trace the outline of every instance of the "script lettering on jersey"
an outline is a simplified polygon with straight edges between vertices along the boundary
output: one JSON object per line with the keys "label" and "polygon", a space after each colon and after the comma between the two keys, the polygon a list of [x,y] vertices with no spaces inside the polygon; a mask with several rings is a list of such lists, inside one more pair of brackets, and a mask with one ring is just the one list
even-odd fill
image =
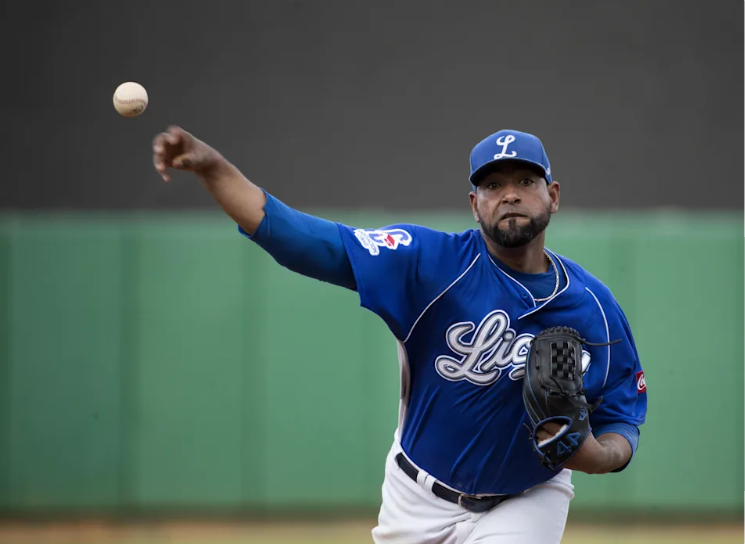
{"label": "script lettering on jersey", "polygon": [[375,230],[377,229],[355,229],[354,233],[361,245],[369,251],[371,255],[375,256],[380,253],[380,247],[396,250],[400,245],[407,246],[411,244],[412,238],[411,234],[405,230],[401,229]]}
{"label": "script lettering on jersey", "polygon": [[[529,333],[518,334],[510,326],[509,316],[502,310],[495,310],[486,316],[478,326],[471,322],[459,322],[450,326],[445,334],[448,346],[456,356],[446,355],[437,356],[435,366],[439,375],[449,381],[457,381],[466,380],[477,385],[489,385],[496,382],[509,367],[509,379],[516,381],[524,377],[527,358],[534,335]],[[588,370],[590,362],[590,353],[583,350],[581,361],[583,373]]]}
{"label": "script lettering on jersey", "polygon": [[496,310],[487,315],[477,327],[471,322],[461,322],[450,326],[446,333],[446,339],[449,347],[458,357],[447,355],[437,357],[435,364],[438,373],[444,378],[451,381],[467,380],[478,385],[488,385],[496,382],[506,368],[511,366],[510,379],[519,380],[524,374],[524,367],[529,351],[529,344],[534,336],[530,334],[516,335],[515,331],[511,329],[509,316],[502,310]]}
{"label": "script lettering on jersey", "polygon": [[518,154],[515,150],[507,154],[507,149],[508,145],[516,140],[515,136],[510,134],[511,135],[504,136],[497,139],[496,144],[503,147],[502,148],[501,152],[494,155],[494,159],[500,159],[506,157],[514,157]]}

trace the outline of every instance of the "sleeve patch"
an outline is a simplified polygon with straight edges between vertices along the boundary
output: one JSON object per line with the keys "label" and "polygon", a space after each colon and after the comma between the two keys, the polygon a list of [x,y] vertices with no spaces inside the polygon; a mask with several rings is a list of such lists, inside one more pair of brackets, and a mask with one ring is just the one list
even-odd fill
{"label": "sleeve patch", "polygon": [[396,250],[400,245],[409,246],[412,241],[412,236],[408,231],[401,229],[378,230],[372,229],[354,229],[354,235],[363,247],[369,251],[372,256],[377,256],[380,252],[380,247]]}
{"label": "sleeve patch", "polygon": [[640,394],[646,392],[647,390],[644,373],[643,371],[640,371],[636,373],[637,386],[637,390],[638,394]]}

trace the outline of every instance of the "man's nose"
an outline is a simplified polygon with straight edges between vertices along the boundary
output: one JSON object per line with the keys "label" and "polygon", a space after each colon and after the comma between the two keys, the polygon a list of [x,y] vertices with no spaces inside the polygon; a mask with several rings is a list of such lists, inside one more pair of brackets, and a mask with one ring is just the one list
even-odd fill
{"label": "man's nose", "polygon": [[518,195],[515,191],[508,191],[503,195],[502,202],[505,204],[515,204],[520,202],[520,199]]}

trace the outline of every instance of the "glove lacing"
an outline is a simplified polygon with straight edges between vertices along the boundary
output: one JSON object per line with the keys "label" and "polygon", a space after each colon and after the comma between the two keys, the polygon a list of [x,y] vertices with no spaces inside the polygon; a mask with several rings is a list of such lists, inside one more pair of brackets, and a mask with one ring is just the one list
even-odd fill
{"label": "glove lacing", "polygon": [[[578,398],[580,396],[587,396],[584,387],[578,391],[576,395],[567,393],[565,389],[561,387],[553,376],[549,379],[554,383],[554,389],[549,389],[549,395],[554,396],[568,400],[576,406],[586,408],[589,412],[593,412],[602,402],[603,396],[599,397],[596,401],[589,403]],[[574,335],[581,344],[590,346],[599,347],[609,346],[621,342],[621,338],[616,340],[604,343],[591,343],[578,335]],[[551,362],[552,366],[558,362],[552,357]],[[545,384],[541,384],[545,387]]]}

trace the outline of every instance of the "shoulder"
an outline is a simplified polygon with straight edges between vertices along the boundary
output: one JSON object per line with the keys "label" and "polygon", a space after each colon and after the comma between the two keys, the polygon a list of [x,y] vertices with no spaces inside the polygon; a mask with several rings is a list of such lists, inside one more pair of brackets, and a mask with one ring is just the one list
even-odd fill
{"label": "shoulder", "polygon": [[572,298],[582,310],[585,320],[586,329],[598,332],[606,328],[618,331],[623,330],[626,334],[630,334],[628,321],[624,312],[609,286],[577,263],[561,255],[558,255],[573,283],[572,288]]}
{"label": "shoulder", "polygon": [[579,264],[563,255],[556,254],[565,268],[572,281],[576,282],[575,289],[584,291],[584,296],[595,300],[604,306],[611,305],[617,305],[616,300],[610,288],[601,280],[592,274]]}
{"label": "shoulder", "polygon": [[448,232],[431,228],[426,226],[409,223],[396,223],[384,227],[373,229],[354,229],[357,230],[363,230],[369,233],[391,233],[389,232],[399,233],[422,240],[431,241],[442,241],[467,242],[474,238],[478,231],[475,229],[468,229],[461,232]]}
{"label": "shoulder", "polygon": [[400,341],[404,339],[420,314],[436,295],[472,266],[479,251],[478,238],[471,232],[449,233],[414,224],[397,223],[378,228],[357,228],[339,224],[344,245],[351,264],[362,305],[382,317]]}
{"label": "shoulder", "polygon": [[340,225],[341,230],[347,230],[356,239],[359,244],[373,255],[378,255],[382,249],[401,251],[405,253],[415,252],[419,254],[436,256],[467,247],[475,247],[476,243],[475,229],[471,229],[461,232],[446,232],[419,225],[407,223],[397,223],[377,228],[362,228],[348,227]]}

